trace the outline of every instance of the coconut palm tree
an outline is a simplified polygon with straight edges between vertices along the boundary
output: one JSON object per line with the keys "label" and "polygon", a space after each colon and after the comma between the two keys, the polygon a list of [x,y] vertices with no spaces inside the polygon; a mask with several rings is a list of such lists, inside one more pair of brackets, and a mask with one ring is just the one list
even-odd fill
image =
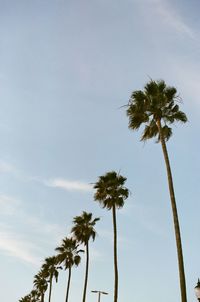
{"label": "coconut palm tree", "polygon": [[36,289],[39,293],[41,300],[41,302],[44,302],[44,296],[48,286],[46,278],[46,272],[45,272],[42,270],[40,270],[38,274],[34,276],[34,280],[33,282]]}
{"label": "coconut palm tree", "polygon": [[86,263],[85,278],[83,296],[82,301],[85,302],[86,300],[87,283],[88,279],[89,259],[89,239],[90,241],[91,237],[94,242],[96,236],[96,232],[94,227],[96,223],[101,218],[94,218],[93,220],[92,213],[88,213],[84,211],[83,211],[82,215],[74,217],[73,221],[74,225],[72,228],[72,233],[77,241],[85,245],[86,257]]}
{"label": "coconut palm tree", "polygon": [[53,279],[54,277],[57,283],[59,272],[58,270],[62,268],[57,265],[57,258],[54,256],[53,256],[51,257],[46,258],[44,264],[42,266],[43,273],[45,277],[46,278],[47,278],[50,285],[49,288],[49,297],[48,301],[50,302],[51,301],[52,285]]}
{"label": "coconut palm tree", "polygon": [[116,213],[116,209],[122,208],[124,204],[125,199],[127,199],[129,194],[128,189],[124,185],[126,178],[118,174],[114,171],[111,171],[102,176],[101,175],[96,183],[95,182],[94,188],[96,191],[94,196],[94,200],[99,202],[102,207],[108,210],[112,210],[113,223],[114,243],[114,271],[115,275],[114,284],[114,302],[117,302],[118,298],[118,275],[117,252],[117,234]]}
{"label": "coconut palm tree", "polygon": [[67,286],[66,297],[65,301],[67,302],[68,301],[70,285],[71,277],[71,272],[72,266],[78,266],[81,260],[81,258],[79,254],[81,252],[83,252],[83,250],[78,249],[78,245],[76,240],[72,238],[67,238],[67,237],[63,239],[61,245],[55,249],[58,253],[57,257],[57,261],[59,264],[63,264],[65,271],[67,268],[69,272]]}
{"label": "coconut palm tree", "polygon": [[178,97],[176,88],[167,86],[163,80],[157,81],[150,80],[145,86],[143,91],[139,90],[133,92],[129,101],[127,111],[127,115],[129,119],[129,128],[132,130],[138,130],[140,126],[145,125],[141,140],[144,141],[156,137],[157,141],[161,143],[163,153],[167,172],[168,181],[171,203],[174,225],[177,250],[180,284],[182,302],[187,302],[186,287],[183,257],[181,239],[179,223],[172,175],[166,143],[172,134],[171,124],[178,122],[186,123],[187,119],[186,115],[181,111],[179,109],[180,98]]}

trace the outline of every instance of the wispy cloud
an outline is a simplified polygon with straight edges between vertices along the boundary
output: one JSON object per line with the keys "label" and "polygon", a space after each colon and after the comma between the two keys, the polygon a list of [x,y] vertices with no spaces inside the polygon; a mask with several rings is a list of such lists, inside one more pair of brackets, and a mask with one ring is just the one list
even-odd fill
{"label": "wispy cloud", "polygon": [[25,214],[24,212],[23,217],[23,222],[36,233],[40,234],[41,239],[43,236],[48,239],[49,239],[50,236],[52,240],[56,240],[56,241],[65,235],[66,231],[66,227],[62,227],[59,225],[58,224],[45,222],[40,219],[37,217],[32,216],[29,214]]}
{"label": "wispy cloud", "polygon": [[32,253],[33,245],[29,242],[21,238],[16,234],[6,231],[1,231],[0,234],[0,239],[1,237],[0,244],[0,250],[5,252],[16,258],[17,258],[23,261],[34,265],[38,265],[39,261],[39,258],[37,257]]}
{"label": "wispy cloud", "polygon": [[192,38],[190,39],[195,39],[195,33],[191,27],[185,22],[182,17],[177,10],[176,10],[170,5],[169,1],[161,0],[145,0],[145,1],[138,2],[145,5],[145,11],[148,11],[149,14],[149,10],[146,9],[146,5],[150,5],[153,9],[151,10],[153,14],[156,14],[159,18],[159,22],[161,22],[169,28],[171,28],[180,34],[186,35],[186,36]]}
{"label": "wispy cloud", "polygon": [[193,31],[190,27],[190,26],[186,24],[178,13],[178,12],[173,9],[169,4],[169,2],[167,5],[166,1],[160,0],[156,0],[156,9],[157,13],[161,16],[162,20],[167,23],[167,25],[172,27],[177,31],[188,36],[193,39],[195,38],[195,35]]}
{"label": "wispy cloud", "polygon": [[0,194],[0,215],[2,219],[0,223],[0,252],[6,254],[10,257],[14,257],[24,262],[35,265],[39,264],[41,259],[47,254],[47,251],[52,249],[56,243],[64,237],[66,232],[66,228],[54,223],[50,223],[43,220],[42,218],[34,216],[30,213],[26,212],[23,207],[23,202],[13,197],[6,195]]}
{"label": "wispy cloud", "polygon": [[50,187],[60,188],[65,190],[68,191],[79,191],[90,192],[92,189],[92,185],[84,182],[78,181],[73,181],[65,179],[60,178],[56,178],[54,179],[53,179],[45,181],[45,184]]}

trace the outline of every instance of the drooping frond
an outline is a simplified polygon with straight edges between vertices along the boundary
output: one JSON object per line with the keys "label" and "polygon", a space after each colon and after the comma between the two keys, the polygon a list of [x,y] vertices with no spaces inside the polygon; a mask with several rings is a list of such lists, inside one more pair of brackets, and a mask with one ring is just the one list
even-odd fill
{"label": "drooping frond", "polygon": [[31,302],[31,298],[30,294],[28,295],[27,295],[23,297],[18,301],[20,302]]}
{"label": "drooping frond", "polygon": [[114,171],[111,171],[102,176],[101,175],[96,183],[95,182],[94,188],[96,191],[94,196],[94,200],[99,202],[101,206],[108,209],[109,210],[113,208],[114,205],[118,208],[122,208],[124,204],[124,200],[128,198],[129,194],[128,190],[124,185],[126,178],[120,175]]}
{"label": "drooping frond", "polygon": [[56,278],[55,279],[57,283],[58,276],[59,274],[58,270],[62,268],[59,266],[58,265],[58,261],[56,256],[52,256],[45,259],[45,261],[42,266],[43,275],[48,281],[52,279],[52,278]]}
{"label": "drooping frond", "polygon": [[94,218],[93,220],[92,213],[88,213],[84,211],[83,211],[82,215],[74,217],[73,221],[74,225],[72,228],[72,233],[75,238],[78,242],[83,243],[86,245],[90,239],[91,237],[93,240],[94,241],[96,236],[96,232],[94,227],[96,223],[96,222],[100,220],[100,218]]}
{"label": "drooping frond", "polygon": [[155,121],[153,120],[148,124],[146,125],[141,138],[141,141],[146,141],[146,140],[157,136],[158,134],[158,128]]}
{"label": "drooping frond", "polygon": [[[164,138],[166,141],[169,140],[169,139],[172,135],[172,129],[166,125],[162,127],[162,134]],[[160,140],[160,134],[158,137],[158,143]]]}
{"label": "drooping frond", "polygon": [[79,246],[76,239],[71,238],[67,238],[67,237],[63,239],[61,245],[55,249],[58,252],[57,256],[57,260],[59,264],[63,264],[64,268],[67,269],[71,268],[74,264],[76,266],[80,263],[81,259],[79,253],[84,252],[83,250],[79,249]]}
{"label": "drooping frond", "polygon": [[171,87],[170,86],[166,87],[166,88],[164,92],[166,97],[168,101],[169,102],[174,101],[177,97],[177,91],[175,87]]}
{"label": "drooping frond", "polygon": [[174,113],[173,116],[174,120],[179,122],[183,122],[183,123],[187,122],[187,117],[185,113],[181,111],[178,111]]}

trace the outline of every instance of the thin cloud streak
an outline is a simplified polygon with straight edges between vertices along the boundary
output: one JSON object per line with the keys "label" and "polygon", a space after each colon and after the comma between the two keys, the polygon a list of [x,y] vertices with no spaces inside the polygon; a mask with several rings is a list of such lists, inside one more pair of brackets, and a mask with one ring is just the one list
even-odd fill
{"label": "thin cloud streak", "polygon": [[59,188],[63,189],[67,191],[76,191],[89,192],[92,190],[92,186],[93,185],[89,184],[79,181],[73,181],[65,179],[60,178],[56,178],[51,180],[45,181],[45,184],[50,187]]}
{"label": "thin cloud streak", "polygon": [[167,27],[170,27],[177,32],[189,37],[195,40],[196,36],[193,30],[182,18],[179,13],[172,8],[169,3],[164,0],[145,0],[138,3],[145,5],[145,12],[146,10],[146,5],[148,4],[152,6],[153,6],[153,14],[157,14],[160,17],[161,21],[167,25]]}
{"label": "thin cloud streak", "polygon": [[[14,257],[26,263],[34,265],[38,265],[45,254],[45,250],[50,247],[54,241],[55,243],[65,235],[65,228],[58,225],[54,223],[49,223],[45,222],[37,217],[31,215],[23,210],[23,202],[10,196],[0,194],[0,216],[6,216],[6,222],[1,223],[0,229],[0,252],[6,254],[10,257]],[[15,228],[13,232],[13,221],[17,222],[19,228],[26,231],[20,232]],[[29,236],[27,238],[27,230],[32,233],[35,238],[30,241]]]}
{"label": "thin cloud streak", "polygon": [[33,248],[31,244],[25,240],[21,239],[22,238],[17,238],[17,234],[14,234],[10,232],[2,231],[0,233],[0,239],[1,237],[0,244],[0,250],[5,252],[12,256],[21,260],[24,262],[29,263],[33,265],[38,265],[39,261],[39,258],[38,258],[32,254],[31,249]]}

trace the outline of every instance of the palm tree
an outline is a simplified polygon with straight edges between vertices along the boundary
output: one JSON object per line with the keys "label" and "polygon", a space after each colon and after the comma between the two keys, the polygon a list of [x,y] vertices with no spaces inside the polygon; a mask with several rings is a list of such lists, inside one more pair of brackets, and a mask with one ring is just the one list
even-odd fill
{"label": "palm tree", "polygon": [[144,87],[144,91],[138,90],[133,92],[128,105],[127,114],[129,121],[129,128],[132,130],[138,130],[143,123],[145,126],[141,139],[143,141],[156,137],[157,141],[161,143],[163,153],[167,172],[168,181],[171,203],[174,225],[177,250],[179,271],[180,285],[182,302],[187,302],[186,287],[183,257],[181,239],[179,223],[176,203],[172,175],[169,158],[167,150],[166,143],[172,134],[171,124],[175,122],[181,122],[185,123],[187,120],[186,114],[179,110],[178,100],[180,103],[180,98],[178,97],[176,88],[167,86],[163,80],[157,81],[150,80]]}
{"label": "palm tree", "polygon": [[31,301],[32,302],[39,302],[40,295],[38,291],[33,289],[30,293]]}
{"label": "palm tree", "polygon": [[116,213],[116,209],[122,208],[124,204],[124,200],[128,198],[129,193],[128,189],[124,187],[124,185],[126,178],[118,174],[114,171],[111,171],[102,176],[101,175],[96,183],[95,182],[94,188],[96,192],[94,196],[94,200],[99,202],[102,207],[112,211],[113,221],[114,244],[114,271],[115,275],[114,286],[114,302],[117,302],[118,298],[118,275],[117,252],[117,234]]}
{"label": "palm tree", "polygon": [[57,258],[54,256],[53,256],[51,257],[46,258],[44,264],[42,265],[42,269],[45,277],[48,278],[49,278],[48,281],[50,285],[49,290],[49,302],[51,301],[52,283],[54,277],[57,283],[59,273],[58,270],[62,268],[57,265]]}
{"label": "palm tree", "polygon": [[20,302],[31,302],[31,298],[30,294],[28,295],[27,295],[23,297],[18,301]]}
{"label": "palm tree", "polygon": [[94,227],[96,223],[101,218],[97,218],[93,219],[92,214],[93,213],[88,213],[84,211],[83,211],[82,215],[74,217],[73,221],[74,225],[72,228],[72,233],[77,241],[84,244],[85,245],[86,255],[86,264],[85,279],[84,286],[83,297],[82,301],[85,302],[86,300],[87,283],[88,279],[89,259],[89,241],[91,237],[94,242],[96,236],[96,232],[94,228]]}
{"label": "palm tree", "polygon": [[38,274],[34,276],[34,280],[33,282],[36,289],[39,293],[41,298],[41,302],[44,302],[44,298],[45,292],[46,291],[48,286],[47,283],[46,276],[46,272],[45,272],[42,270],[40,270]]}
{"label": "palm tree", "polygon": [[69,271],[67,286],[66,297],[65,301],[67,302],[68,300],[69,292],[71,277],[71,269],[73,265],[78,266],[81,260],[79,253],[84,251],[78,249],[78,245],[76,240],[72,238],[67,238],[67,237],[62,240],[62,244],[58,247],[55,249],[58,253],[57,258],[57,262],[64,265],[65,270],[68,269]]}

